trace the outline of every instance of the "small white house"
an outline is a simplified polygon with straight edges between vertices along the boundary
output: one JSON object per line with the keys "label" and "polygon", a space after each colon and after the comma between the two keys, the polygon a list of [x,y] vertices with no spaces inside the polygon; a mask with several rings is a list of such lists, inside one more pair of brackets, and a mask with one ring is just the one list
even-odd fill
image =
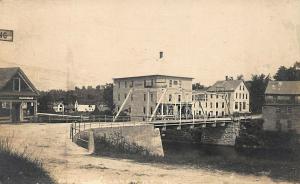
{"label": "small white house", "polygon": [[55,112],[59,113],[64,112],[64,106],[63,102],[54,102],[52,107]]}
{"label": "small white house", "polygon": [[87,104],[79,104],[77,100],[76,99],[74,106],[76,112],[93,112],[95,110],[96,106],[97,105]]}

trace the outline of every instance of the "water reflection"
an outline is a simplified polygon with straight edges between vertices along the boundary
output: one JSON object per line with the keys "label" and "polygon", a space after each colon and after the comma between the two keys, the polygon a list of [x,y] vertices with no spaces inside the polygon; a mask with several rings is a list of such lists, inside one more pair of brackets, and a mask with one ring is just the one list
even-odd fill
{"label": "water reflection", "polygon": [[180,143],[163,141],[163,145],[165,154],[165,161],[180,164],[187,164],[197,168],[217,169],[220,170],[245,174],[265,175],[275,180],[282,180],[294,182],[300,182],[300,164],[299,153],[298,151],[280,150],[258,150],[248,149],[238,150],[233,147],[221,146],[216,146],[196,144]]}

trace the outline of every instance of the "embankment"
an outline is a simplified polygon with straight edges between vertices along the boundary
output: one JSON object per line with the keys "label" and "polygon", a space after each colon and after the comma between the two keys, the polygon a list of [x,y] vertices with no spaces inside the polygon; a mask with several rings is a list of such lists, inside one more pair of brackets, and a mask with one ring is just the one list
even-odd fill
{"label": "embankment", "polygon": [[95,152],[98,153],[116,152],[119,153],[130,153],[146,155],[157,156],[164,156],[161,138],[159,129],[155,129],[153,125],[139,125],[135,126],[130,126],[110,127],[94,128],[86,130],[76,134],[74,141],[78,144],[86,147],[88,146],[87,142],[80,140],[88,140],[90,132],[92,130],[94,139],[95,147]]}

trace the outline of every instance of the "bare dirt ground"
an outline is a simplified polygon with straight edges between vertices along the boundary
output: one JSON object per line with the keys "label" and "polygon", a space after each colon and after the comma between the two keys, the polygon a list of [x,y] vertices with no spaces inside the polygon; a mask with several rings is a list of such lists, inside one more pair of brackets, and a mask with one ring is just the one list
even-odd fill
{"label": "bare dirt ground", "polygon": [[287,183],[285,182],[274,181],[266,176],[243,175],[234,173],[215,170],[197,169],[190,166],[144,163],[139,163],[133,160],[94,156],[88,154],[87,150],[78,146],[69,139],[69,132],[70,124],[24,124],[18,125],[4,124],[0,126],[0,136],[12,136],[13,142],[13,146],[18,150],[23,151],[25,148],[34,157],[41,159],[45,168],[56,181],[61,184],[83,184],[87,183],[92,184],[120,184],[155,183],[168,184],[183,183],[181,184],[189,183],[236,184],[281,183]]}

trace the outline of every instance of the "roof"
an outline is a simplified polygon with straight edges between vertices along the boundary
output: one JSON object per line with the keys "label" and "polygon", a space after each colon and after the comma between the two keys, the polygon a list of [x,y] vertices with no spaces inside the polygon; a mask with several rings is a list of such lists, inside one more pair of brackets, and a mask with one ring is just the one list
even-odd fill
{"label": "roof", "polygon": [[[39,95],[39,93],[38,91],[25,74],[20,67],[12,67],[8,68],[0,68],[0,90],[5,87],[8,82],[18,73],[21,75],[31,88],[32,88],[33,92],[29,92],[31,96],[32,95]],[[10,95],[14,95],[12,94],[7,94]]]}
{"label": "roof", "polygon": [[279,94],[296,95],[300,95],[300,81],[269,81],[269,82],[266,89],[265,94]]}
{"label": "roof", "polygon": [[0,68],[0,89],[1,89],[6,86],[7,82],[10,81],[13,76],[17,73],[19,68],[17,67],[13,67],[11,68]]}
{"label": "roof", "polygon": [[191,79],[191,80],[194,78],[190,77],[176,76],[167,75],[163,75],[155,74],[156,75],[151,75],[137,76],[125,77],[113,78],[113,80],[124,79],[131,79],[136,78],[151,77],[169,77],[176,78]]}
{"label": "roof", "polygon": [[225,80],[221,81],[218,81],[207,90],[208,92],[225,91],[233,91],[239,86],[241,82],[244,82],[241,80]]}

